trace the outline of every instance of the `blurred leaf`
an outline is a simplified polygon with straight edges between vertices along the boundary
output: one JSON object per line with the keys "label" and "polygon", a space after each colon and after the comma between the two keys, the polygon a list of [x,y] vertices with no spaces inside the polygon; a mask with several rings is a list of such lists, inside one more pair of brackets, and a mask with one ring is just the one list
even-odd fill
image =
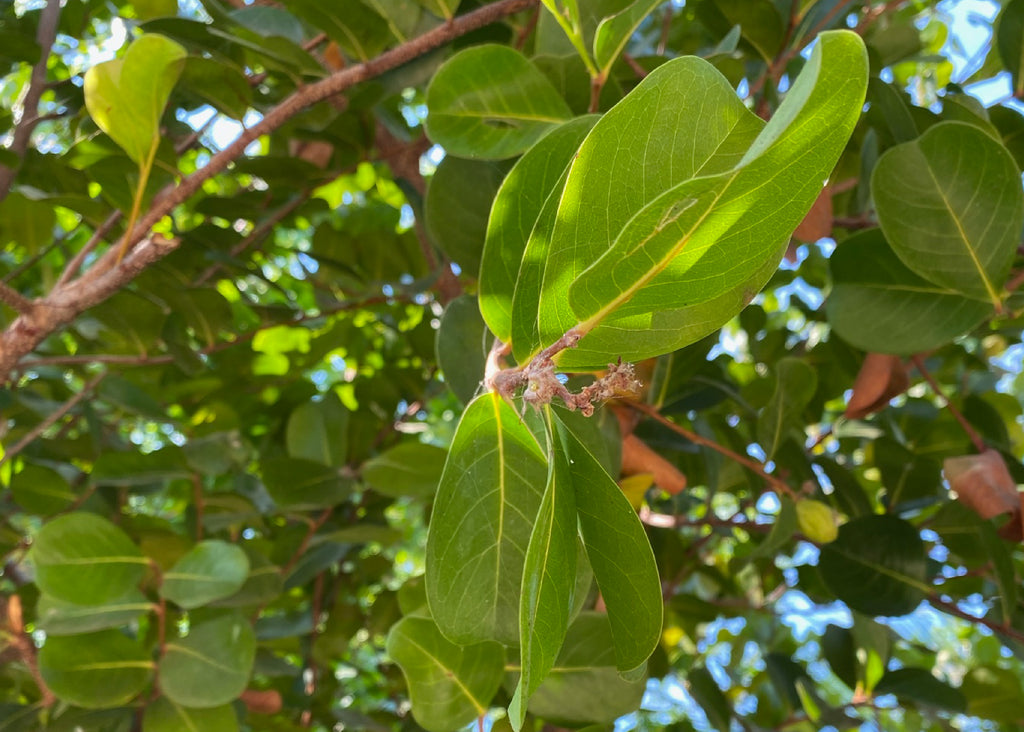
{"label": "blurred leaf", "polygon": [[392,448],[365,463],[361,471],[363,479],[377,491],[393,497],[410,496],[427,498],[433,496],[441,479],[447,452],[440,448],[422,443],[406,442]]}
{"label": "blurred leaf", "polygon": [[242,587],[249,573],[249,561],[241,548],[220,540],[207,540],[197,544],[179,560],[171,569],[163,574],[163,580],[160,590],[163,597],[186,609],[192,609],[232,595]]}
{"label": "blurred leaf", "polygon": [[39,655],[39,669],[43,679],[56,696],[64,702],[91,709],[125,705],[145,689],[152,675],[153,665],[148,653],[137,643],[116,630],[104,630],[94,633],[48,638]]}
{"label": "blurred leaf", "polygon": [[286,433],[286,438],[289,455],[294,458],[319,462],[325,465],[338,468],[344,465],[347,458],[349,413],[334,393],[329,393],[319,400],[305,403],[296,408],[289,416]]}
{"label": "blurred leaf", "polygon": [[255,657],[255,636],[249,623],[241,615],[230,614],[192,625],[186,638],[172,639],[167,642],[165,652],[159,664],[159,685],[162,692],[169,700],[182,706],[201,708],[219,707],[236,699],[247,686]]}
{"label": "blurred leaf", "polygon": [[181,732],[185,729],[189,732],[238,732],[238,722],[234,709],[228,705],[203,709],[188,708],[177,704],[165,697],[161,697],[146,706],[143,718],[142,732]]}
{"label": "blurred leaf", "polygon": [[38,604],[36,625],[50,636],[73,635],[129,625],[138,619],[140,615],[150,612],[155,606],[140,592],[134,589],[126,595],[101,604],[89,605],[80,605],[68,602],[41,593]]}

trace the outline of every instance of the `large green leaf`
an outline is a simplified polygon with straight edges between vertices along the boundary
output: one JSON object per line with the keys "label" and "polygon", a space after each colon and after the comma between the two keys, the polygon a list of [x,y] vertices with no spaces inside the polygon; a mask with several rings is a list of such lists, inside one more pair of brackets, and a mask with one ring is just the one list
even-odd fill
{"label": "large green leaf", "polygon": [[912,354],[937,348],[975,327],[992,313],[992,307],[988,303],[967,298],[954,290],[929,282],[908,269],[892,250],[879,228],[855,234],[842,243],[832,255],[829,264],[833,279],[833,288],[826,304],[826,311],[830,325],[841,337],[857,347],[873,352],[899,354]]}
{"label": "large green leaf", "polygon": [[606,606],[613,636],[618,670],[623,673],[633,671],[642,665],[656,648],[661,636],[663,607],[661,583],[654,556],[643,527],[634,510],[613,479],[605,472],[600,463],[567,427],[558,422],[559,439],[570,461],[580,530],[590,563]]}
{"label": "large green leaf", "polygon": [[50,636],[78,634],[124,626],[137,620],[139,616],[152,610],[154,606],[140,591],[134,589],[126,595],[98,605],[79,605],[61,600],[46,594],[41,594],[37,607],[36,625]]}
{"label": "large green leaf", "polygon": [[239,729],[237,716],[232,706],[228,705],[203,709],[189,708],[177,704],[165,697],[161,697],[147,706],[143,718],[142,732],[235,732]]}
{"label": "large green leaf", "polygon": [[441,477],[447,453],[439,447],[417,442],[401,443],[366,462],[362,469],[362,478],[377,491],[386,495],[398,497],[403,496],[430,497],[435,493]]}
{"label": "large green leaf", "polygon": [[874,515],[855,519],[842,526],[837,539],[821,548],[819,567],[826,586],[840,599],[853,609],[869,615],[899,616],[912,612],[931,590],[925,579],[927,570],[925,548],[916,528],[902,519],[889,515]]}
{"label": "large green leaf", "polygon": [[137,587],[145,574],[148,561],[131,540],[121,529],[104,518],[88,513],[72,513],[57,518],[43,526],[34,539],[30,555],[36,574],[36,583],[42,591],[59,600],[82,605],[100,605],[124,596]]}
{"label": "large green leaf", "polygon": [[[670,62],[655,70],[622,102],[601,120],[580,148],[563,193],[546,260],[544,279],[536,311],[538,339],[512,334],[516,357],[522,360],[575,326],[584,334],[605,327],[616,328],[615,346],[595,366],[626,352],[648,357],[686,345],[689,334],[669,329],[632,333],[617,324],[634,316],[677,310],[729,296],[741,306],[752,296],[751,283],[763,284],[763,274],[819,193],[846,142],[859,113],[866,85],[866,63],[861,40],[847,31],[823,34],[808,64],[768,126],[758,135],[761,123],[739,103],[725,79],[708,64],[692,57]],[[625,137],[674,142],[649,148],[653,154],[639,163],[618,141]]]}
{"label": "large green leaf", "polygon": [[50,515],[68,508],[77,498],[67,480],[56,471],[50,468],[26,462],[10,481],[10,487],[13,498],[24,509],[40,515]]}
{"label": "large green leaf", "polygon": [[615,646],[607,614],[585,610],[571,625],[552,671],[531,698],[529,708],[533,714],[558,724],[575,727],[591,724],[609,724],[619,717],[636,709],[643,695],[645,684],[643,679],[627,681],[620,676],[616,669]]}
{"label": "large green leaf", "polygon": [[38,654],[39,670],[48,687],[62,701],[90,709],[112,707],[126,704],[143,690],[149,682],[154,665],[143,647],[117,630],[104,630],[99,632],[80,635],[50,637]]}
{"label": "large green leaf", "polygon": [[483,45],[462,51],[450,59],[434,76],[427,91],[428,115],[425,126],[431,139],[444,147],[451,154],[468,158],[501,159],[514,156],[529,148],[552,127],[570,118],[572,114],[565,102],[544,75],[516,50],[505,46]]}
{"label": "large green leaf", "polygon": [[768,459],[773,457],[789,434],[802,427],[804,421],[800,419],[801,413],[813,397],[817,387],[817,375],[814,369],[802,360],[795,358],[782,358],[775,367],[776,382],[774,394],[759,416],[757,424],[757,434],[758,440]]}
{"label": "large green leaf", "polygon": [[967,701],[967,711],[969,715],[1010,723],[1019,720],[1021,706],[1024,700],[1021,688],[1021,681],[1018,675],[1009,670],[992,666],[981,666],[972,669],[965,677],[960,691]]}
{"label": "large green leaf", "polygon": [[520,596],[525,556],[547,478],[546,458],[533,435],[510,405],[496,394],[487,392],[472,402],[464,413],[454,437],[435,502],[426,547],[426,587],[431,613],[445,637],[463,644],[496,639],[509,645],[518,645]]}
{"label": "large green leaf", "polygon": [[168,699],[183,706],[202,708],[217,707],[235,700],[245,689],[251,673],[255,656],[255,636],[249,622],[241,615],[231,613],[192,626],[187,637],[169,641],[159,665],[159,685],[162,692]]}
{"label": "large green leaf", "polygon": [[897,255],[913,272],[938,285],[995,304],[1000,300],[1003,283],[1009,272],[1024,224],[1024,201],[1019,172],[1011,155],[999,142],[975,126],[959,122],[945,122],[930,127],[921,137],[888,150],[877,162],[870,184],[881,228]]}
{"label": "large green leaf", "polygon": [[515,731],[522,728],[529,699],[553,667],[566,635],[575,601],[573,596],[577,572],[577,522],[572,471],[564,451],[555,449],[549,463],[548,481],[526,553],[520,604],[520,619],[521,676],[509,708],[509,717]]}
{"label": "large green leaf", "polygon": [[159,141],[159,122],[171,92],[184,66],[186,50],[175,42],[157,34],[145,34],[131,44],[123,58],[97,64],[86,72],[84,86],[86,107],[96,124],[118,144],[136,163],[141,164],[150,158]]}
{"label": "large green leaf", "polygon": [[160,589],[162,596],[185,609],[192,609],[232,595],[242,587],[249,573],[249,561],[241,547],[218,540],[208,540],[199,543],[181,557],[175,565],[163,575],[163,582]]}
{"label": "large green leaf", "polygon": [[511,337],[512,300],[525,249],[545,202],[553,195],[556,201],[561,192],[560,181],[564,184],[563,174],[583,140],[599,118],[593,115],[577,118],[553,130],[524,154],[504,179],[491,208],[481,266],[479,288],[480,310],[491,331],[503,341],[508,342]]}
{"label": "large green leaf", "polygon": [[288,420],[286,431],[286,441],[290,457],[319,462],[332,467],[340,467],[345,464],[347,456],[349,413],[332,391],[319,400],[305,403],[293,410]]}
{"label": "large green leaf", "polygon": [[404,618],[392,627],[387,640],[386,651],[401,668],[406,679],[412,704],[413,715],[419,725],[430,732],[451,732],[484,715],[501,682],[504,668],[504,650],[499,643],[487,642],[464,646],[455,645],[445,638],[431,619],[426,617],[412,616]]}

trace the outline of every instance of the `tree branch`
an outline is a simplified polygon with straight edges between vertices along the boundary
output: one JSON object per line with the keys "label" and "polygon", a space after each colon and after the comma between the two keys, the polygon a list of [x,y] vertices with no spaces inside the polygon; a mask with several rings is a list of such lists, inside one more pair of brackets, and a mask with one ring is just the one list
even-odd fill
{"label": "tree branch", "polygon": [[0,301],[23,314],[30,314],[33,308],[32,302],[12,288],[4,283],[0,282]]}
{"label": "tree branch", "polygon": [[125,243],[128,252],[120,262],[118,247],[111,247],[78,279],[58,286],[38,302],[32,317],[19,316],[0,336],[0,381],[6,380],[19,360],[34,349],[48,335],[69,322],[86,309],[102,301],[123,287],[148,266],[167,255],[179,245],[178,241],[149,236],[150,229],[200,189],[203,183],[224,170],[236,159],[242,156],[250,143],[274,131],[307,107],[400,66],[461,36],[517,12],[536,6],[540,0],[500,0],[452,20],[365,63],[345,68],[318,82],[301,88],[267,113],[262,120],[242,132],[237,139],[212,157],[207,165],[184,179],[177,186],[164,189],[132,232],[126,234]]}
{"label": "tree branch", "polygon": [[979,454],[986,451],[984,440],[945,394],[938,383],[926,367],[923,359],[918,353],[911,357],[914,364],[923,377],[927,381],[935,395],[940,397],[946,402],[945,406],[963,429]]}
{"label": "tree branch", "polygon": [[[40,49],[40,57],[32,69],[27,90],[22,100],[22,116],[14,130],[12,142],[8,149],[21,159],[25,155],[34,129],[43,118],[38,115],[38,108],[41,97],[46,88],[46,76],[49,57],[56,36],[60,13],[60,0],[48,0],[40,15],[36,39]],[[20,164],[11,168],[0,164],[0,203],[4,200],[9,193]]]}

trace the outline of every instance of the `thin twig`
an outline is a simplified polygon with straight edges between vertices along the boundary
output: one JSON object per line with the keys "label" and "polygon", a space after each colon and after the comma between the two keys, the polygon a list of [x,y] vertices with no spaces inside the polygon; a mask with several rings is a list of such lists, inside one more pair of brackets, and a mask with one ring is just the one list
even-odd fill
{"label": "thin twig", "polygon": [[45,430],[65,416],[69,412],[80,402],[90,394],[106,376],[108,372],[104,371],[95,376],[83,386],[81,390],[65,402],[62,406],[52,413],[7,450],[0,460],[0,467],[8,462],[42,434]]}
{"label": "thin twig", "polygon": [[1024,634],[1007,624],[998,623],[983,617],[977,617],[960,609],[956,603],[945,601],[935,594],[927,596],[928,602],[938,609],[975,624],[979,624],[999,634],[1012,639],[1020,643],[1024,643]]}
{"label": "thin twig", "polygon": [[37,31],[36,40],[40,50],[40,58],[33,67],[25,94],[22,101],[21,117],[13,132],[11,144],[7,149],[19,158],[19,163],[11,168],[0,163],[0,203],[4,200],[10,192],[15,175],[28,148],[32,133],[38,123],[44,120],[39,115],[39,104],[43,93],[46,89],[46,74],[51,50],[56,37],[60,13],[61,0],[48,0],[40,15]]}
{"label": "thin twig", "polygon": [[309,527],[299,546],[288,561],[281,569],[281,575],[287,577],[290,572],[297,562],[305,553],[313,537],[331,515],[333,508],[330,507],[323,510],[318,517],[309,521]]}
{"label": "thin twig", "polygon": [[940,397],[946,402],[945,406],[963,429],[977,451],[981,453],[985,451],[986,447],[982,438],[942,390],[941,387],[928,370],[921,355],[915,354],[911,359],[923,377],[927,381],[935,395]]}
{"label": "thin twig", "polygon": [[648,405],[632,401],[625,401],[627,406],[645,415],[694,443],[711,449],[733,460],[761,477],[777,492],[781,492],[795,499],[797,495],[784,481],[768,473],[762,464],[748,457],[737,453],[713,441],[683,427],[661,415],[656,409]]}
{"label": "thin twig", "polygon": [[32,301],[25,297],[3,282],[0,282],[0,301],[21,313],[26,314],[32,313],[33,305]]}
{"label": "thin twig", "polygon": [[25,629],[20,595],[10,594],[6,601],[7,624],[10,634],[7,642],[16,652],[18,656],[28,669],[40,692],[41,697],[39,703],[44,707],[48,707],[56,703],[56,698],[42,677],[39,667],[36,649]]}

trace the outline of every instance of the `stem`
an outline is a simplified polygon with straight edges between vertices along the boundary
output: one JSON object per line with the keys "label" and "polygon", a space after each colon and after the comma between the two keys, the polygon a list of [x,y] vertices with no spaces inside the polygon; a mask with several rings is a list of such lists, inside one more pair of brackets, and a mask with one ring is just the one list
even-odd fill
{"label": "stem", "polygon": [[0,301],[23,314],[27,314],[31,313],[33,309],[33,305],[31,301],[6,284],[0,282]]}
{"label": "stem", "polygon": [[921,355],[912,355],[912,360],[920,373],[929,384],[935,395],[940,397],[946,402],[945,406],[964,430],[978,453],[983,453],[986,449],[983,439],[944,393],[938,383],[927,369]]}
{"label": "stem", "polygon": [[133,201],[132,207],[119,250],[117,260],[119,265],[130,246],[134,227],[139,216],[147,184],[149,179],[159,143],[159,134],[154,139],[148,156],[139,166],[139,180]]}

